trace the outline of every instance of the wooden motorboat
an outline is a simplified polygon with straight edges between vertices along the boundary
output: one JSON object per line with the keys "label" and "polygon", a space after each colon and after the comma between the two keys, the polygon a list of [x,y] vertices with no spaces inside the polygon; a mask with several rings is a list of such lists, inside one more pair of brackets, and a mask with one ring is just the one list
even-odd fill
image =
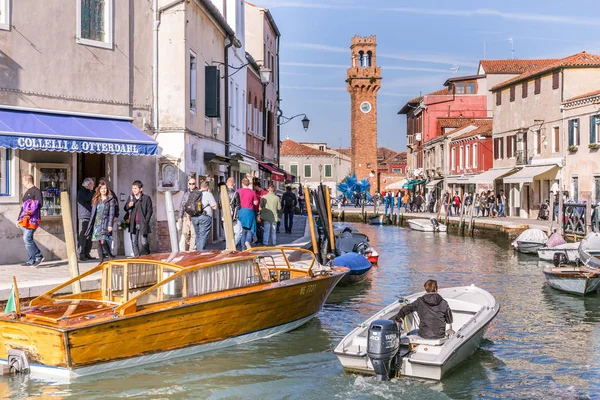
{"label": "wooden motorboat", "polygon": [[[26,358],[33,375],[69,378],[155,362],[238,344],[286,332],[301,326],[317,314],[331,291],[349,269],[342,267],[328,267],[317,263],[312,252],[296,248],[271,247],[251,249],[243,252],[223,252],[212,251],[159,254],[129,259],[108,261],[32,300],[29,306],[0,318],[0,363],[7,364],[8,351],[16,351]],[[101,287],[74,294],[60,295],[56,294],[76,281],[96,276],[101,279]]]}
{"label": "wooden motorboat", "polygon": [[389,216],[384,214],[379,214],[375,216],[369,218],[369,220],[371,225],[389,225],[391,224],[391,220]]}
{"label": "wooden motorboat", "polygon": [[578,250],[580,243],[566,243],[552,247],[547,247],[545,246],[537,250],[538,257],[542,260],[547,261],[553,261],[555,254],[559,253],[565,255],[565,260],[570,263],[576,263],[579,258],[579,254]]}
{"label": "wooden motorboat", "polygon": [[[442,288],[438,292],[448,303],[452,311],[454,320],[453,329],[457,332],[452,336],[434,340],[418,337],[418,316],[414,313],[406,318],[404,325],[407,329],[403,332],[376,338],[389,340],[390,346],[395,344],[398,350],[391,355],[394,361],[390,371],[392,376],[404,376],[440,380],[451,370],[466,359],[478,348],[487,328],[499,311],[499,305],[490,293],[473,285],[464,287]],[[334,352],[347,372],[371,375],[375,375],[372,359],[368,356],[368,350],[374,343],[370,343],[369,330],[372,323],[387,320],[396,315],[402,306],[414,301],[425,293],[417,293],[395,302],[381,310],[362,323],[345,337],[336,347]]]}
{"label": "wooden motorboat", "polygon": [[410,228],[417,231],[430,232],[447,232],[447,226],[438,222],[434,217],[430,219],[410,219],[407,221]]}
{"label": "wooden motorboat", "polygon": [[362,282],[367,279],[368,273],[372,266],[372,263],[362,254],[354,252],[349,252],[337,257],[333,261],[333,265],[349,268],[349,272],[341,279],[340,284],[349,284]]}
{"label": "wooden motorboat", "polygon": [[594,269],[600,269],[600,233],[592,232],[585,237],[580,243],[578,250],[578,256],[582,264]]}
{"label": "wooden motorboat", "polygon": [[516,250],[522,253],[531,254],[537,254],[537,251],[544,246],[548,239],[547,235],[542,230],[538,229],[527,229],[518,236],[512,244],[515,249]]}
{"label": "wooden motorboat", "polygon": [[549,286],[556,289],[567,292],[581,295],[585,295],[590,293],[597,292],[600,288],[600,271],[585,266],[579,267],[574,266],[558,267],[554,267],[546,266],[543,271]]}

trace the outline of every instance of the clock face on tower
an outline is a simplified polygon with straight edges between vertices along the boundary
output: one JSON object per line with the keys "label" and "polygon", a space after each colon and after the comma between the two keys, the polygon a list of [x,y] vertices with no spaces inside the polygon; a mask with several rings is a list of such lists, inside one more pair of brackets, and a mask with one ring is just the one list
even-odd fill
{"label": "clock face on tower", "polygon": [[372,108],[371,104],[369,102],[365,101],[360,104],[360,110],[364,113],[366,114],[370,112]]}

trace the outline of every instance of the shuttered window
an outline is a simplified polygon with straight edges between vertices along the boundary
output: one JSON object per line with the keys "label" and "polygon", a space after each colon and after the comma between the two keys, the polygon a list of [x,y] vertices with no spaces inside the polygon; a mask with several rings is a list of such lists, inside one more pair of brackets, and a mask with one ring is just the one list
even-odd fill
{"label": "shuttered window", "polygon": [[494,139],[494,159],[498,160],[503,158],[503,146],[504,142],[503,138],[498,138]]}
{"label": "shuttered window", "polygon": [[515,86],[511,86],[510,89],[510,102],[514,102],[515,100],[516,87]]}
{"label": "shuttered window", "polygon": [[599,117],[594,115],[595,116],[590,116],[590,144],[593,144],[598,142],[598,131],[599,127],[600,119]]}
{"label": "shuttered window", "polygon": [[522,98],[527,98],[528,94],[528,83],[527,81],[522,83]]}
{"label": "shuttered window", "polygon": [[534,83],[534,94],[540,94],[541,90],[541,77],[536,77]]}
{"label": "shuttered window", "polygon": [[559,127],[554,127],[553,130],[553,151],[554,153],[558,153],[560,149]]}
{"label": "shuttered window", "polygon": [[552,85],[553,89],[558,89],[559,87],[559,72],[557,71],[553,73],[552,77],[553,81]]}
{"label": "shuttered window", "polygon": [[496,105],[499,106],[501,105],[501,92],[500,90],[496,92]]}
{"label": "shuttered window", "polygon": [[569,128],[568,137],[568,145],[571,146],[575,146],[579,145],[579,119],[573,119],[568,121],[568,130]]}
{"label": "shuttered window", "polygon": [[513,150],[512,143],[514,139],[514,137],[512,136],[507,136],[507,158],[509,158],[513,157]]}

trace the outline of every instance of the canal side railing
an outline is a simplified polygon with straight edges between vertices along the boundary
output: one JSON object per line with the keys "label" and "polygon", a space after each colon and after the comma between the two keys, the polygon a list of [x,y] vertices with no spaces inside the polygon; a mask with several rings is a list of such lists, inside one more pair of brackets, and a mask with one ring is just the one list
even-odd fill
{"label": "canal side railing", "polygon": [[[569,203],[563,205],[563,223],[562,225],[564,234],[571,234],[584,236],[591,232],[600,232],[600,218],[598,206],[584,203]],[[588,218],[591,219],[589,223],[587,222]]]}

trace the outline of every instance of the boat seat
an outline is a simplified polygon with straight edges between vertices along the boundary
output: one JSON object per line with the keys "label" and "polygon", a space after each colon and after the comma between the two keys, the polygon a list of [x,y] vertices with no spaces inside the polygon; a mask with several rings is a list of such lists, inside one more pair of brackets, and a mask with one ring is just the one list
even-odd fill
{"label": "boat seat", "polygon": [[406,345],[413,344],[417,344],[433,346],[440,346],[444,344],[448,339],[447,337],[436,339],[427,339],[423,338],[418,335],[418,329],[410,331],[407,335],[401,337],[401,344]]}

